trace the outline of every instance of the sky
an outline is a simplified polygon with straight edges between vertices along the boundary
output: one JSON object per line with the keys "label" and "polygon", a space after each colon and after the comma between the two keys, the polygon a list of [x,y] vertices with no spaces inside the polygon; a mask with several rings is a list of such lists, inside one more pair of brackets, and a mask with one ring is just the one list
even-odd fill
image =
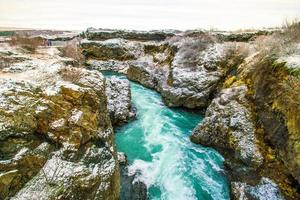
{"label": "sky", "polygon": [[102,28],[134,29],[139,30],[168,29],[175,29],[182,30],[203,28],[204,29],[234,30],[239,29],[270,27],[282,25],[287,20],[300,19],[300,0],[0,0],[0,27],[39,28],[44,29],[83,30],[89,27]]}

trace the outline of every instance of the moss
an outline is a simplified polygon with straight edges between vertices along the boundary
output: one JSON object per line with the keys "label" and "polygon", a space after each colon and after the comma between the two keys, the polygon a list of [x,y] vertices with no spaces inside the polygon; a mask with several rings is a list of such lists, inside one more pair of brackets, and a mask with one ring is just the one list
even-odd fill
{"label": "moss", "polygon": [[282,71],[283,74],[284,72],[288,75],[294,76],[296,77],[300,77],[300,67],[294,67],[288,66],[286,62],[274,61],[272,65],[272,67],[273,69],[278,71]]}
{"label": "moss", "polygon": [[223,88],[228,88],[237,80],[236,76],[229,76],[229,77],[225,79],[223,86]]}
{"label": "moss", "polygon": [[[171,68],[173,60],[177,51],[177,47],[173,46],[171,46],[168,44],[163,44],[159,45],[155,44],[148,44],[144,46],[144,53],[152,56],[153,57],[153,61],[161,65],[165,65],[164,64],[169,66],[169,68]],[[162,61],[156,59],[155,55],[161,53],[162,53],[166,55],[166,58]]]}

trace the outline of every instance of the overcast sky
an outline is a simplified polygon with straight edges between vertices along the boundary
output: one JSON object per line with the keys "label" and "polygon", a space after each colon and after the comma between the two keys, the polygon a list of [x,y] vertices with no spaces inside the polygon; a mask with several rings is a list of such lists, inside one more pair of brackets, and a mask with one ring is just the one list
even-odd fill
{"label": "overcast sky", "polygon": [[0,0],[0,27],[46,28],[82,30],[88,27],[107,28],[136,29],[142,30],[157,29],[181,29],[179,30],[202,28],[208,29],[213,28],[224,30],[229,30],[243,28],[250,28],[267,27],[281,25],[285,20],[299,18],[300,16],[300,0]]}

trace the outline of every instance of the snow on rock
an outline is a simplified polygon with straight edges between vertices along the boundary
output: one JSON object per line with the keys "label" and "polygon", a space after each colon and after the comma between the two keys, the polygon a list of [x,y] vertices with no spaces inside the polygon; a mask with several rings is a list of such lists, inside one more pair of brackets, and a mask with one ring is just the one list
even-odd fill
{"label": "snow on rock", "polygon": [[223,89],[218,97],[213,100],[206,112],[203,122],[195,128],[191,137],[193,142],[209,146],[212,146],[218,149],[227,149],[233,151],[236,159],[254,168],[258,168],[263,162],[263,158],[258,146],[255,134],[255,125],[251,119],[251,112],[247,106],[249,103],[245,97],[247,90],[247,86],[239,86],[233,88]]}

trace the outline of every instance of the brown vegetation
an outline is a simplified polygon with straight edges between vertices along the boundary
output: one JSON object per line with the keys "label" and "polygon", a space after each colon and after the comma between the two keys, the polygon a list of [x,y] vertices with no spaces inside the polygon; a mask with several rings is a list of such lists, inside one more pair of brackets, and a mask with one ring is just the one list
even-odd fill
{"label": "brown vegetation", "polygon": [[19,46],[23,48],[32,53],[34,53],[36,51],[37,47],[43,44],[43,39],[39,37],[30,37],[29,35],[25,34],[23,35],[19,34],[15,34],[15,35],[11,37],[10,44],[14,46]]}
{"label": "brown vegetation", "polygon": [[79,47],[79,43],[77,39],[72,39],[74,40],[69,41],[65,46],[60,49],[62,56],[74,59],[78,64],[79,65],[83,65],[84,63],[84,56],[83,56]]}
{"label": "brown vegetation", "polygon": [[67,67],[63,68],[60,72],[61,77],[66,81],[72,82],[75,83],[73,82],[78,82],[82,76],[83,75],[82,70],[81,68],[71,67]]}
{"label": "brown vegetation", "polygon": [[0,70],[6,68],[7,66],[8,68],[11,63],[12,63],[10,58],[5,56],[1,56],[0,54]]}

